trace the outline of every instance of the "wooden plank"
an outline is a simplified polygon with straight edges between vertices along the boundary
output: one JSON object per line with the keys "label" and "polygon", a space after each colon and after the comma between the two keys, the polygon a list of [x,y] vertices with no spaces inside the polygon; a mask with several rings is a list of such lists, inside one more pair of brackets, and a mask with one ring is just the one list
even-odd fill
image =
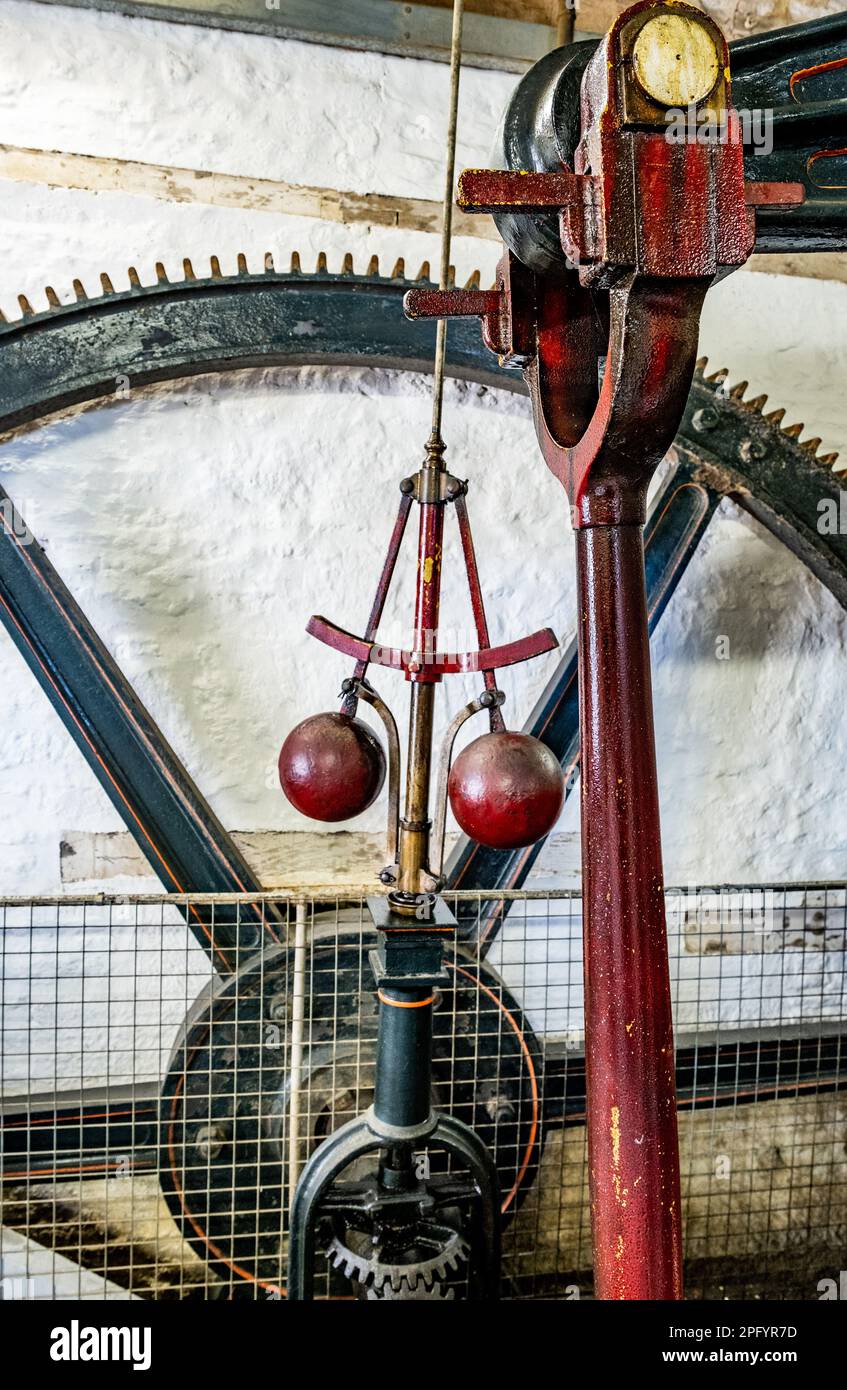
{"label": "wooden plank", "polygon": [[[92,156],[0,145],[0,179],[96,193],[121,193],[175,203],[201,204],[312,218],[346,225],[363,224],[439,234],[442,208],[439,201],[353,192],[260,179]],[[847,282],[847,258],[842,253],[820,253],[797,255],[754,256],[745,269]],[[496,242],[500,239],[491,217],[466,215],[455,209],[453,235]]]}
{"label": "wooden plank", "polygon": [[[520,20],[526,22],[553,26],[555,24],[560,0],[465,0],[465,16],[474,13],[498,18]],[[424,6],[453,10],[453,0],[420,0]]]}
{"label": "wooden plank", "polygon": [[[230,175],[94,156],[0,145],[0,179],[92,192],[114,192],[153,198],[172,203],[195,203],[312,218],[341,224],[358,223],[439,234],[442,214],[441,201],[352,192],[238,175]],[[464,214],[456,209],[453,221],[454,235],[499,240],[491,218]]]}
{"label": "wooden plank", "polygon": [[[266,889],[286,889],[313,884],[369,891],[375,886],[374,874],[385,861],[385,835],[377,833],[343,831],[337,832],[268,830],[264,831],[233,831],[234,841]],[[62,886],[151,876],[152,871],[130,835],[124,831],[107,832],[66,832],[59,847]],[[562,833],[552,836],[542,877],[546,886],[574,887],[579,862],[578,839],[575,835]],[[542,876],[540,869],[531,875],[526,887],[534,887]],[[458,838],[455,833],[447,835],[447,853]]]}
{"label": "wooden plank", "polygon": [[[736,5],[728,15],[727,6],[718,0],[698,0],[698,7],[711,14],[729,38],[740,38],[821,17],[833,13],[833,6],[824,0],[769,0],[769,4],[760,6]],[[554,26],[560,0],[465,0],[465,11],[495,17],[510,18],[536,24]],[[605,33],[620,13],[631,6],[631,0],[576,0],[577,28],[586,33]],[[425,5],[450,9],[454,0],[422,0]],[[574,0],[565,0],[569,6]]]}

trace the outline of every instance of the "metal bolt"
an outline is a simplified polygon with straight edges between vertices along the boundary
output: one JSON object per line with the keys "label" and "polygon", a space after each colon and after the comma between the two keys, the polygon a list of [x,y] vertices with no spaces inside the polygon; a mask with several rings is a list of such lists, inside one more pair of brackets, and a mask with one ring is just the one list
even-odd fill
{"label": "metal bolt", "polygon": [[388,885],[396,882],[396,876],[388,869],[383,869],[379,874],[379,880],[384,884]]}
{"label": "metal bolt", "polygon": [[702,432],[710,430],[716,427],[719,421],[719,417],[717,411],[713,408],[709,406],[696,410],[693,416],[692,421],[693,426],[697,431]]}
{"label": "metal bolt", "polygon": [[514,1119],[516,1114],[515,1105],[511,1098],[502,1092],[490,1097],[485,1103],[485,1110],[491,1120],[496,1123],[505,1123]]}
{"label": "metal bolt", "polygon": [[287,1020],[289,1013],[290,1003],[288,995],[283,992],[272,997],[269,1002],[267,1012],[270,1019],[274,1022],[283,1022]]}
{"label": "metal bolt", "polygon": [[414,491],[414,479],[407,477],[402,479],[399,486],[402,494],[407,495]]}
{"label": "metal bolt", "polygon": [[203,1160],[210,1161],[218,1157],[229,1136],[227,1128],[221,1124],[203,1125],[198,1131],[195,1142],[196,1151]]}
{"label": "metal bolt", "polygon": [[761,460],[765,458],[767,454],[767,447],[764,442],[756,438],[743,441],[740,447],[740,453],[742,458],[747,462],[757,460]]}

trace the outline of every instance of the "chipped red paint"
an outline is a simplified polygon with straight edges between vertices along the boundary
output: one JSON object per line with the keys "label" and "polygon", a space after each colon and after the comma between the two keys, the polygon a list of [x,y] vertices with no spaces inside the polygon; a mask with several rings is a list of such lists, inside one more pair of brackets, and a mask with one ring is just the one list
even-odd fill
{"label": "chipped red paint", "polygon": [[306,718],[287,735],[280,752],[278,767],[281,786],[289,802],[302,814],[324,822],[338,822],[357,816],[370,806],[379,794],[385,778],[386,760],[380,741],[365,723],[344,713],[326,712]]}
{"label": "chipped red paint", "polygon": [[528,846],[547,836],[556,824],[564,803],[564,776],[556,756],[539,740],[527,734],[502,730],[481,735],[461,751],[450,772],[448,787],[451,808],[460,826],[471,838],[486,846],[508,849]]}
{"label": "chipped red paint", "polygon": [[422,499],[420,511],[415,600],[414,651],[405,668],[408,680],[426,682],[440,679],[441,672],[436,670],[433,663],[437,653],[437,638],[440,614],[441,576],[444,522],[444,507],[439,497],[434,500]]}
{"label": "chipped red paint", "polygon": [[595,1292],[602,1299],[676,1299],[682,1297],[679,1177],[677,1150],[673,1038],[667,950],[641,526],[585,527],[577,535],[579,634],[585,1001],[589,1166],[595,1257]]}

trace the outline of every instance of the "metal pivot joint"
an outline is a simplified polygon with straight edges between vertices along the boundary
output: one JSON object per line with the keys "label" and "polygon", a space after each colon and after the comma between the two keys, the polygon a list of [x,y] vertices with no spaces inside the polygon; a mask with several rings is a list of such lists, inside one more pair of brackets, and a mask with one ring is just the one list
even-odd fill
{"label": "metal pivot joint", "polygon": [[[694,374],[701,307],[710,284],[747,260],[755,245],[755,208],[789,208],[804,201],[801,185],[747,182],[739,121],[732,104],[727,44],[712,19],[687,4],[641,3],[621,15],[591,56],[567,55],[559,63],[571,89],[529,76],[512,104],[518,115],[507,155],[553,129],[564,138],[558,169],[469,170],[460,178],[458,202],[466,211],[494,213],[507,241],[492,291],[410,291],[405,302],[408,316],[480,316],[486,344],[506,363],[521,366],[531,395],[536,432],[544,459],[566,490],[576,537],[578,604],[586,1050],[589,1155],[596,1292],[601,1299],[682,1297],[681,1226],[673,1044],[651,690],[642,529],[648,483],[678,431]],[[710,141],[669,139],[670,113],[715,111],[724,138]],[[551,219],[559,244],[541,265],[535,248],[549,235]]]}

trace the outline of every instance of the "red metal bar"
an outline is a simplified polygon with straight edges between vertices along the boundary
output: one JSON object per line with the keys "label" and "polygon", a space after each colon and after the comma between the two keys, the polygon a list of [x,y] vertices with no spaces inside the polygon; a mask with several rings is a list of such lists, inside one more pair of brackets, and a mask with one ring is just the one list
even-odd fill
{"label": "red metal bar", "polygon": [[[460,494],[454,504],[458,523],[478,642],[480,650],[489,649],[490,639],[470,522],[464,495]],[[490,710],[490,728],[501,733],[505,728],[505,723],[499,705]],[[494,692],[497,686],[495,669],[487,669],[484,674],[485,688]]]}
{"label": "red metal bar", "polygon": [[682,1297],[680,1200],[673,1043],[644,571],[642,528],[637,525],[587,526],[576,535],[578,587],[586,1055],[589,1162],[597,1296],[602,1299],[678,1299]]}
{"label": "red metal bar", "polygon": [[421,501],[415,599],[414,650],[428,666],[437,653],[437,638],[440,614],[441,572],[443,549],[444,506],[440,500],[429,500],[425,498]]}
{"label": "red metal bar", "polygon": [[744,186],[745,205],[755,207],[780,206],[797,206],[805,203],[806,193],[803,185],[796,182],[746,182]]}
{"label": "red metal bar", "polygon": [[[411,492],[402,496],[394,526],[389,541],[388,549],[365,630],[364,641],[370,644],[375,638],[395,569],[412,502]],[[362,680],[367,672],[368,658],[359,658],[354,671],[354,679]],[[355,706],[355,700],[345,702],[346,706]],[[354,707],[348,711],[355,714]]]}
{"label": "red metal bar", "polygon": [[402,670],[419,682],[433,681],[447,674],[484,672],[519,663],[557,648],[558,641],[551,629],[545,628],[527,636],[499,646],[471,652],[451,654],[437,652],[430,641],[431,653],[420,663],[415,662],[417,653],[368,643],[320,615],[312,615],[305,630],[318,640],[357,661],[366,661],[393,669]]}
{"label": "red metal bar", "polygon": [[412,320],[428,318],[455,317],[484,317],[499,313],[502,305],[502,296],[499,290],[474,290],[462,289],[444,290],[413,289],[406,292],[403,303],[405,316]]}
{"label": "red metal bar", "polygon": [[457,203],[464,211],[472,213],[494,213],[513,210],[523,213],[550,211],[573,205],[579,206],[592,181],[591,175],[579,175],[565,171],[553,173],[547,172],[476,169],[462,171],[458,184]]}

